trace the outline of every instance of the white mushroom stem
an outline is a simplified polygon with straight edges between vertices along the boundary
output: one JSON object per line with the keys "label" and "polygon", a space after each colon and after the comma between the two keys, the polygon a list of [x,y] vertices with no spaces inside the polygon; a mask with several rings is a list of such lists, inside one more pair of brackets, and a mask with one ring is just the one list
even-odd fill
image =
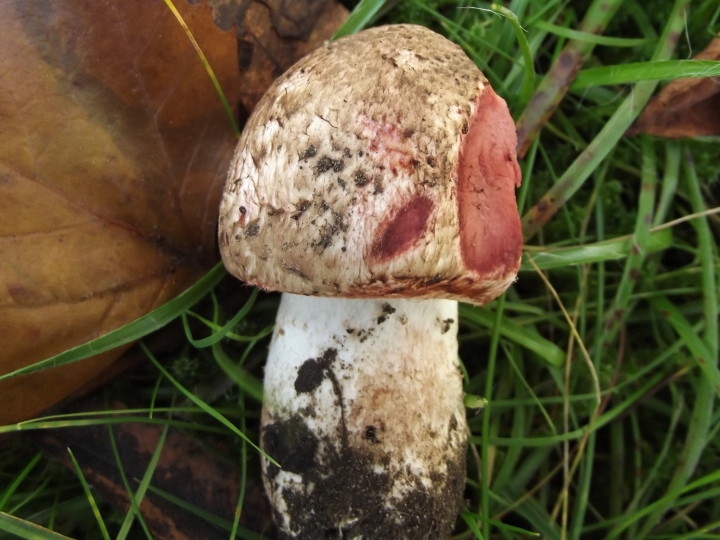
{"label": "white mushroom stem", "polygon": [[286,537],[304,539],[437,539],[449,537],[461,505],[465,472],[466,424],[457,351],[458,308],[455,300],[375,300],[318,298],[283,294],[265,372],[265,402],[262,421],[262,443],[265,451],[282,465],[282,470],[264,460],[264,479],[275,509],[277,522]]}

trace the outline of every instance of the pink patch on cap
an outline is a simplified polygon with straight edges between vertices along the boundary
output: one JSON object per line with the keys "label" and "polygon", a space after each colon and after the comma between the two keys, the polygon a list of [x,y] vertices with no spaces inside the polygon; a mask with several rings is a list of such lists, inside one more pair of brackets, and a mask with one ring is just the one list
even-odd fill
{"label": "pink patch on cap", "polygon": [[358,120],[362,128],[362,136],[369,141],[368,148],[370,152],[379,156],[383,167],[394,175],[401,173],[410,174],[414,171],[414,158],[415,150],[408,138],[412,132],[401,132],[396,124],[390,123],[384,120],[380,121],[374,120],[362,115]]}
{"label": "pink patch on cap", "polygon": [[424,235],[434,204],[429,198],[423,195],[416,194],[408,203],[397,211],[394,215],[382,222],[375,236],[370,254],[372,259],[383,261],[393,258],[411,249]]}
{"label": "pink patch on cap", "polygon": [[458,168],[458,207],[460,226],[460,244],[463,261],[468,268],[482,275],[500,276],[516,272],[522,249],[522,231],[515,196],[515,187],[521,184],[521,174],[516,155],[517,138],[514,124],[506,103],[487,84],[478,99],[475,113],[470,120],[468,131],[462,140]]}

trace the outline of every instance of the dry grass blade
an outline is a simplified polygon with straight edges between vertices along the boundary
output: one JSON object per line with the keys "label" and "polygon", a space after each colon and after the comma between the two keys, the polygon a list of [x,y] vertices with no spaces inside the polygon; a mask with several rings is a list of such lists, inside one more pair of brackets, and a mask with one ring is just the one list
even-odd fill
{"label": "dry grass blade", "polygon": [[[540,131],[552,115],[564,97],[575,77],[593,50],[595,44],[586,41],[572,40],[563,49],[555,59],[547,73],[535,91],[516,123],[518,135],[518,158],[524,157]],[[579,27],[579,31],[593,35],[602,33],[621,4],[623,0],[594,0]]]}

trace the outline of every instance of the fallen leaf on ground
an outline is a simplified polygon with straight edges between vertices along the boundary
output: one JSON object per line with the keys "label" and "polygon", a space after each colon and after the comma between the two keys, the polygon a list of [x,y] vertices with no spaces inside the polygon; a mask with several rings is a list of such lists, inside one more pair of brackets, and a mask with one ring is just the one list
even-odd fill
{"label": "fallen leaf on ground", "polygon": [[[215,237],[218,202],[236,139],[213,85],[186,34],[162,0],[27,0],[0,3],[0,326],[3,332],[0,375],[30,365],[119,327],[157,307],[188,287],[216,261]],[[114,351],[81,362],[0,382],[0,425],[31,417],[95,377],[123,351]],[[221,29],[213,19],[213,7],[206,2],[174,1],[214,70],[231,105],[264,92],[277,70],[265,77],[239,69],[236,29]],[[276,65],[284,66],[329,37],[342,21],[323,14],[338,12],[334,1],[323,3],[307,42],[278,37],[270,16],[255,25],[245,23],[265,51],[277,48],[287,54]],[[254,2],[224,0],[224,4],[248,5],[244,15],[269,9]]]}
{"label": "fallen leaf on ground", "polygon": [[[720,77],[707,77],[705,78],[687,78],[674,80],[666,86],[652,99],[636,122],[627,132],[628,136],[643,133],[669,138],[694,137],[720,134]],[[693,58],[699,60],[720,60],[720,36],[711,41],[707,48]]]}
{"label": "fallen leaf on ground", "polygon": [[[348,11],[341,5],[334,1],[322,0],[267,0],[263,2],[245,2],[246,8],[237,26],[238,40],[238,60],[246,83],[241,90],[240,100],[247,112],[253,109],[273,80],[285,71],[299,59],[318,47],[338,30],[348,16]],[[218,4],[228,0],[210,0]],[[236,4],[243,4],[242,0],[234,0]]]}
{"label": "fallen leaf on ground", "polygon": [[[175,428],[169,428],[152,481],[153,486],[202,510],[229,522],[233,521],[240,488],[241,475],[238,466],[224,459]],[[127,512],[131,505],[111,442],[107,425],[57,429],[50,432],[38,431],[29,437],[49,457],[74,472],[67,448],[71,449],[79,464],[85,479],[101,497],[122,512]],[[155,538],[167,540],[219,540],[228,538],[227,532],[166,499],[161,495],[148,491],[140,507],[144,520]],[[163,426],[151,424],[129,423],[112,426],[120,463],[135,492],[160,441]],[[269,502],[260,483],[248,478],[240,523],[244,527],[266,535],[274,529]],[[78,406],[63,410],[64,413],[103,410],[101,402],[89,398]],[[116,402],[112,408],[117,411],[126,407]]]}

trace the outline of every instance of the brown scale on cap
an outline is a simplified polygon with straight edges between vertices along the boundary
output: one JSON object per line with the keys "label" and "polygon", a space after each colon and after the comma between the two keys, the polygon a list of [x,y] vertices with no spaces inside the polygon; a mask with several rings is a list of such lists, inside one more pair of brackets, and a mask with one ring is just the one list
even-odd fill
{"label": "brown scale on cap", "polygon": [[409,24],[372,29],[331,43],[304,58],[274,83],[247,123],[231,168],[220,215],[221,250],[227,268],[241,279],[270,289],[308,295],[360,297],[405,296],[450,298],[481,304],[497,296],[515,279],[521,256],[522,239],[514,192],[521,179],[515,152],[516,134],[506,103],[493,92],[483,75],[458,46],[427,29]]}

